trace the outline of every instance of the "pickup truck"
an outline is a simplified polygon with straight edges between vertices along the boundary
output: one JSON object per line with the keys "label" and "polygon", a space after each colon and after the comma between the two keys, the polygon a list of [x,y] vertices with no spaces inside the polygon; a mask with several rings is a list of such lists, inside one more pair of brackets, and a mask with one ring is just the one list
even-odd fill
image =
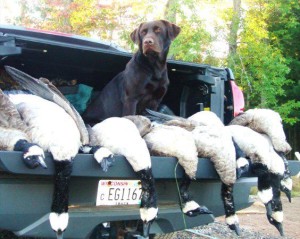
{"label": "pickup truck", "polygon": [[[8,65],[16,68],[36,78],[44,77],[57,82],[64,82],[57,87],[67,96],[80,94],[80,85],[89,86],[90,97],[85,103],[93,97],[117,74],[124,69],[132,55],[114,44],[97,41],[78,36],[9,26],[0,26],[0,77],[5,75],[4,66]],[[139,219],[139,206],[135,204],[131,205],[122,205],[117,194],[108,195],[112,205],[99,205],[99,182],[106,180],[106,182],[124,182],[137,179],[135,173],[122,155],[115,156],[115,163],[107,172],[103,172],[91,154],[78,154],[75,159],[70,188],[69,225],[64,234],[64,238],[114,238],[122,231],[124,238],[137,238],[141,223]],[[38,168],[29,170],[22,161],[20,152],[8,151],[0,151],[0,229],[12,231],[15,235],[43,238],[55,238],[55,234],[51,229],[48,219],[52,197],[53,187],[53,181],[52,176],[54,171],[51,154],[46,154],[47,169]],[[235,83],[233,74],[230,69],[215,67],[208,65],[168,60],[168,67],[170,82],[169,90],[162,103],[161,112],[187,117],[201,110],[210,110],[216,113],[226,125],[236,115],[243,110],[244,104],[242,92]],[[172,157],[152,157],[152,167],[158,194],[158,203],[159,209],[158,216],[151,227],[150,235],[162,234],[194,227],[214,222],[214,217],[224,215],[224,210],[220,195],[220,180],[210,160],[203,158],[199,159],[198,169],[196,180],[192,182],[190,190],[194,200],[210,209],[214,215],[202,215],[195,217],[187,217],[183,215],[179,203],[177,182],[183,177],[183,169],[177,165],[177,159]],[[252,187],[257,185],[255,176],[250,173],[237,181],[234,191],[236,211],[250,206],[252,202],[249,194]],[[290,160],[290,169],[292,174],[296,174],[299,170],[299,163]],[[1,80],[1,87],[5,85]]]}

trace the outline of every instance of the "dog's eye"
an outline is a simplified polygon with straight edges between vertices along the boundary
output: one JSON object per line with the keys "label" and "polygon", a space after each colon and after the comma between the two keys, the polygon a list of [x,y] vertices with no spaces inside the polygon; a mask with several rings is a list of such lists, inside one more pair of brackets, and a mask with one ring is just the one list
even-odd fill
{"label": "dog's eye", "polygon": [[141,31],[141,35],[143,35],[143,36],[147,34],[147,29],[145,29]]}
{"label": "dog's eye", "polygon": [[156,33],[160,33],[161,32],[161,28],[157,27],[154,29],[155,34]]}

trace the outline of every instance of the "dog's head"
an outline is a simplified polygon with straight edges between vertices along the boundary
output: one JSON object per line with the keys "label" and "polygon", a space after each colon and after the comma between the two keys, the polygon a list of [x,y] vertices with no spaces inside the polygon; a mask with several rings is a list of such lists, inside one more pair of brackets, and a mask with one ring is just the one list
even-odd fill
{"label": "dog's head", "polygon": [[131,33],[131,38],[134,43],[138,44],[140,50],[145,56],[155,54],[160,54],[164,52],[168,51],[171,41],[175,39],[180,32],[180,27],[176,26],[176,25],[165,20],[159,20],[155,21],[141,23],[140,26]]}

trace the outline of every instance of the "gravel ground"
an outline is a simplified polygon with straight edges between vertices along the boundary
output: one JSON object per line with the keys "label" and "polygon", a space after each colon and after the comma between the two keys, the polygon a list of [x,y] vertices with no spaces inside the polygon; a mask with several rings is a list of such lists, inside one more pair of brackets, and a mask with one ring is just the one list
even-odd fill
{"label": "gravel ground", "polygon": [[206,238],[215,239],[232,239],[236,238],[241,239],[300,239],[300,220],[299,216],[300,208],[300,197],[296,197],[292,199],[292,203],[289,203],[285,197],[282,197],[284,216],[284,225],[285,237],[281,237],[277,229],[268,222],[265,212],[265,208],[263,204],[257,200],[251,207],[237,212],[239,219],[241,231],[241,235],[238,236],[226,226],[224,217],[219,217],[215,219],[215,222],[208,225],[192,228],[193,232],[185,231],[181,231],[169,234],[155,236],[155,239],[208,239]]}
{"label": "gravel ground", "polygon": [[[187,231],[181,231],[168,234],[160,235],[155,236],[155,239],[231,239],[300,239],[300,220],[299,216],[300,208],[300,197],[295,197],[292,199],[292,203],[289,203],[285,197],[282,197],[284,213],[284,225],[285,237],[281,237],[274,226],[270,225],[266,217],[264,205],[257,200],[251,207],[237,212],[239,218],[241,230],[241,236],[238,236],[227,227],[224,217],[219,217],[215,219],[215,222],[208,225],[192,228],[193,232]],[[14,236],[11,232],[0,232],[0,239],[18,239],[19,237]],[[31,238],[22,238],[25,239],[33,239]]]}
{"label": "gravel ground", "polygon": [[[200,227],[193,228],[193,230],[183,231],[177,232],[175,233],[170,237],[167,239],[185,239],[183,238],[190,239],[208,239],[206,238],[215,239],[235,239],[233,238],[242,239],[293,239],[290,237],[286,237],[276,236],[266,233],[260,233],[262,232],[246,229],[242,227],[241,230],[241,236],[238,236],[230,230],[224,222],[215,222],[208,225]],[[157,237],[154,239],[158,239],[161,237]]]}

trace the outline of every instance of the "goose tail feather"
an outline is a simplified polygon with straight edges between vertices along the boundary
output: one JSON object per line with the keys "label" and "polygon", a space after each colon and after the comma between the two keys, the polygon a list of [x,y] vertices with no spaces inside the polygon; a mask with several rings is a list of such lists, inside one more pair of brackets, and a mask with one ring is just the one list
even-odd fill
{"label": "goose tail feather", "polygon": [[70,103],[61,93],[51,82],[44,78],[40,79],[40,80],[33,77],[15,68],[8,66],[4,66],[7,73],[25,89],[29,90],[32,93],[47,100],[51,101],[55,103],[61,107],[72,117],[76,124],[80,132],[81,136],[81,140],[83,144],[88,144],[89,140],[89,136],[84,123],[81,117],[74,107]]}
{"label": "goose tail feather", "polygon": [[182,118],[172,115],[170,115],[162,113],[148,109],[146,109],[147,114],[146,117],[147,117],[152,121],[157,121],[163,123],[167,121],[174,120],[178,120],[182,119]]}

